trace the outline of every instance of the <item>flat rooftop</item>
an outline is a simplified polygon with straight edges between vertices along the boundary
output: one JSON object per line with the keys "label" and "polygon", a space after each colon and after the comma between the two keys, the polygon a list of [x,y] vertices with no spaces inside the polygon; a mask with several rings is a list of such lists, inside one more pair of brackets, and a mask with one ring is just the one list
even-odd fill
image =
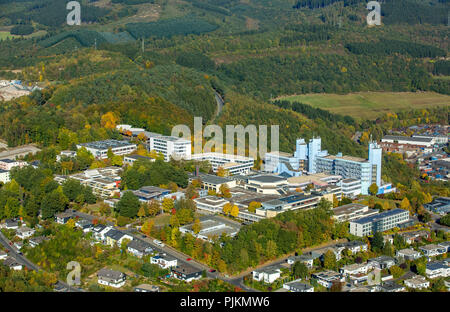
{"label": "flat rooftop", "polygon": [[350,203],[352,204],[348,204],[341,206],[337,207],[333,209],[332,210],[335,215],[338,215],[351,213],[355,211],[361,210],[366,208],[369,206],[365,205],[356,203]]}
{"label": "flat rooftop", "polygon": [[110,148],[117,148],[130,146],[137,145],[124,140],[123,141],[115,140],[111,140],[113,139],[109,140],[97,141],[86,143],[81,143],[77,145],[100,150],[107,150]]}
{"label": "flat rooftop", "polygon": [[271,175],[259,175],[257,176],[253,176],[248,178],[250,182],[250,180],[256,181],[262,183],[274,183],[278,182],[287,181],[287,179],[282,177]]}
{"label": "flat rooftop", "polygon": [[332,177],[336,175],[332,175],[324,173],[315,173],[317,174],[303,175],[296,177],[291,177],[287,179],[289,183],[305,183],[314,181],[318,180],[319,181],[323,181],[321,180]]}
{"label": "flat rooftop", "polygon": [[208,174],[204,174],[200,173],[198,177],[192,176],[193,179],[198,178],[203,182],[205,183],[217,185],[227,183],[233,181],[233,180],[228,178],[222,177],[217,176]]}
{"label": "flat rooftop", "polygon": [[317,158],[322,158],[334,160],[336,159],[341,160],[343,160],[355,162],[365,162],[369,161],[367,159],[358,157],[345,155],[341,156],[333,155],[326,155],[328,156],[319,157]]}
{"label": "flat rooftop", "polygon": [[354,221],[351,221],[360,224],[368,223],[369,222],[373,222],[382,218],[392,216],[397,214],[404,213],[406,210],[398,208],[397,208],[390,210],[379,213],[378,214],[365,217],[362,218]]}
{"label": "flat rooftop", "polygon": [[388,140],[405,141],[420,142],[424,143],[428,143],[432,141],[433,139],[434,138],[416,137],[401,136],[391,135],[386,135],[381,139],[384,140]]}

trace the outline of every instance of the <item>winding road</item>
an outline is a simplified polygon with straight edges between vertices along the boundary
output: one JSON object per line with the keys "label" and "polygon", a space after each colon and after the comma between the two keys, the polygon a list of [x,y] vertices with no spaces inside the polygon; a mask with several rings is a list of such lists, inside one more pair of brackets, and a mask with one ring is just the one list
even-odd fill
{"label": "winding road", "polygon": [[[2,232],[0,232],[0,244],[1,244],[9,251],[7,255],[17,259],[15,260],[28,268],[37,272],[41,270],[38,266],[30,261],[19,251],[14,247],[10,245],[10,241],[6,238]],[[72,292],[82,292],[83,290],[69,286],[66,282],[59,280],[58,283],[61,286]]]}

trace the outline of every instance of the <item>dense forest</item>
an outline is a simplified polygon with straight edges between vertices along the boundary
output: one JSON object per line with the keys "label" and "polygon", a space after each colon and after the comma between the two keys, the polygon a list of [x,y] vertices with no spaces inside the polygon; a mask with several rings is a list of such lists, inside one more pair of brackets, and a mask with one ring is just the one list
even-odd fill
{"label": "dense forest", "polygon": [[[269,102],[273,98],[287,94],[328,93],[344,94],[359,91],[434,91],[450,95],[450,82],[448,78],[448,61],[440,59],[447,55],[446,31],[439,26],[386,25],[381,28],[367,28],[361,17],[368,13],[364,1],[299,1],[297,10],[285,1],[271,0],[241,2],[232,0],[192,0],[182,4],[156,3],[137,0],[116,0],[98,15],[98,21],[78,27],[54,27],[34,22],[35,31],[43,32],[42,36],[3,40],[0,45],[0,72],[3,77],[20,79],[25,82],[37,82],[45,89],[6,103],[0,107],[0,135],[12,146],[33,142],[52,149],[69,148],[78,142],[117,137],[117,131],[103,127],[102,117],[113,112],[117,122],[128,123],[167,135],[175,124],[191,125],[193,116],[201,116],[205,124],[214,120],[222,127],[228,124],[280,124],[280,149],[291,152],[296,138],[320,135],[331,154],[339,152],[366,157],[367,136],[379,139],[392,125],[401,126],[423,120],[427,122],[444,122],[446,112],[428,108],[426,119],[416,112],[406,115],[398,114],[396,119],[384,116],[376,121],[356,121],[347,116],[340,116],[299,103]],[[27,11],[28,1],[0,1],[5,10],[0,17],[0,25],[11,26],[16,22],[26,27],[38,8]],[[144,9],[162,13],[162,17],[144,21],[138,18]],[[224,98],[225,104],[219,116],[216,116],[215,90]],[[4,17],[11,13],[24,14],[29,18],[21,21]],[[351,140],[356,130],[365,133],[362,141]],[[338,15],[343,18],[344,26],[329,21]],[[419,14],[425,21],[431,4],[425,3],[427,10]],[[400,9],[412,0],[396,1]],[[51,0],[40,0],[43,8],[51,4]],[[448,4],[444,1],[432,1],[436,7]],[[12,3],[24,6],[11,11]],[[372,36],[368,43],[363,42],[368,36]],[[384,1],[382,7],[394,2]],[[13,73],[7,69],[21,69]]]}
{"label": "dense forest", "polygon": [[400,41],[383,39],[378,42],[368,43],[367,42],[361,43],[350,43],[345,46],[351,52],[357,54],[388,55],[397,54],[395,53],[403,54],[407,54],[411,56],[420,58],[425,57],[429,57],[433,58],[445,56],[447,54],[444,50],[434,47],[411,42],[404,42]]}

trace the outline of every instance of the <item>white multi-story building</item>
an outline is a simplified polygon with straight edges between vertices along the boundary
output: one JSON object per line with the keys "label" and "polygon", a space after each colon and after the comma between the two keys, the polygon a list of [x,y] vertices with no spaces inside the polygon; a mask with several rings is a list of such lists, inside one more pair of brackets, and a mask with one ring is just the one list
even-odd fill
{"label": "white multi-story building", "polygon": [[350,221],[350,234],[362,237],[365,236],[370,235],[376,232],[382,232],[393,228],[405,223],[409,222],[409,211],[397,208],[390,210],[377,214],[355,220]]}
{"label": "white multi-story building", "polygon": [[0,169],[8,171],[15,167],[23,167],[27,165],[27,162],[22,161],[18,160],[8,159],[1,159],[0,162]]}
{"label": "white multi-story building", "polygon": [[340,222],[350,221],[364,217],[373,215],[378,214],[378,210],[374,209],[370,209],[367,205],[364,205],[356,203],[347,204],[332,209],[333,214],[333,218]]}
{"label": "white multi-story building", "polygon": [[98,159],[105,159],[108,157],[107,154],[109,149],[116,155],[126,155],[131,153],[137,149],[137,145],[124,140],[125,141],[111,140],[98,141],[86,143],[77,144],[77,150],[83,147],[90,151],[94,157]]}
{"label": "white multi-story building", "polygon": [[119,184],[121,180],[120,173],[122,169],[119,167],[106,167],[104,168],[100,168],[87,170],[81,173],[74,174],[69,176],[55,175],[54,180],[60,184],[63,184],[66,180],[71,179],[78,180],[82,185],[88,186],[92,188],[92,192],[97,196],[104,198],[112,197],[116,193],[120,194]]}
{"label": "white multi-story building", "polygon": [[0,183],[1,181],[4,185],[5,184],[9,182],[10,182],[10,172],[6,170],[0,169]]}
{"label": "white multi-story building", "polygon": [[344,179],[336,184],[341,187],[343,197],[347,197],[350,198],[354,198],[361,194],[361,181],[362,180],[349,178],[350,179]]}
{"label": "white multi-story building", "polygon": [[197,210],[210,213],[219,213],[223,211],[223,206],[229,202],[223,199],[223,198],[212,196],[205,196],[207,197],[193,199],[196,204],[197,208]]}
{"label": "white multi-story building", "polygon": [[191,159],[191,141],[185,139],[172,136],[153,136],[148,139],[148,149],[151,151],[155,151],[164,155],[165,161],[169,161],[171,157],[175,157],[181,159]]}
{"label": "white multi-story building", "polygon": [[210,153],[206,153],[192,154],[190,159],[194,160],[203,161],[208,161],[211,163],[212,169],[215,173],[221,167],[229,172],[230,175],[241,174],[249,174],[250,170],[254,165],[254,160],[252,157],[248,157],[237,155],[212,152]]}

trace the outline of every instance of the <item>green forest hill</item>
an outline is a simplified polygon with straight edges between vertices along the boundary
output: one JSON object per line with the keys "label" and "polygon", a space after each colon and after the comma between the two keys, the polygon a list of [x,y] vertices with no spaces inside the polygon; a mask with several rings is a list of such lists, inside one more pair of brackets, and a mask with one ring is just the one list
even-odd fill
{"label": "green forest hill", "polygon": [[[449,35],[446,12],[448,0],[431,0],[426,2],[413,0],[383,1],[382,6],[382,26],[368,27],[366,1],[350,0],[118,0],[81,1],[81,26],[66,26],[65,0],[0,0],[0,41],[0,75],[0,79],[19,79],[27,83],[39,82],[45,88],[28,96],[2,103],[0,107],[0,137],[13,146],[34,142],[46,147],[69,148],[76,143],[118,136],[116,132],[102,126],[102,116],[113,111],[120,122],[146,128],[151,131],[169,134],[172,126],[180,123],[191,125],[195,116],[202,116],[204,123],[280,125],[280,149],[291,151],[296,138],[321,135],[325,148],[332,153],[342,152],[358,156],[366,156],[366,141],[356,142],[351,139],[356,130],[379,139],[391,128],[421,123],[448,123],[450,86]],[[381,114],[367,114],[363,120],[345,111],[331,110],[331,114],[320,105],[311,106],[300,103],[302,98],[294,102],[274,101],[289,95],[327,94],[331,96],[376,91],[380,98],[366,109],[379,110],[378,103],[384,107]],[[406,106],[403,99],[404,92],[432,92],[441,99],[428,105]],[[215,91],[225,99],[225,105],[220,115],[216,115]],[[387,102],[382,100],[384,92],[398,96],[398,102],[390,96]]]}

